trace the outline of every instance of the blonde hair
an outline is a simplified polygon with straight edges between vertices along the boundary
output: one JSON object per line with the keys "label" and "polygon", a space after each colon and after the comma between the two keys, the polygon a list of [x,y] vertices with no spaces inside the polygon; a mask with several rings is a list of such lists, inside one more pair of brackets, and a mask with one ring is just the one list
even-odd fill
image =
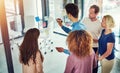
{"label": "blonde hair", "polygon": [[106,24],[108,28],[113,28],[115,25],[115,23],[112,16],[108,15],[106,15],[102,18],[105,18]]}
{"label": "blonde hair", "polygon": [[84,30],[75,30],[77,31],[70,32],[70,34],[68,36],[66,42],[67,40],[68,47],[70,51],[74,54],[79,57],[84,57],[90,54],[90,53],[92,46],[92,41],[93,43],[92,36],[90,35],[91,34]]}

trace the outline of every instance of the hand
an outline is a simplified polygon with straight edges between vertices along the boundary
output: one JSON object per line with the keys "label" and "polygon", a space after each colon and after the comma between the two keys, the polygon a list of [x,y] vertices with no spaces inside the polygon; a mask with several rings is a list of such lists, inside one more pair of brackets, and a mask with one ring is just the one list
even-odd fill
{"label": "hand", "polygon": [[97,53],[96,56],[97,60],[99,57],[99,55]]}
{"label": "hand", "polygon": [[62,28],[63,24],[62,26],[62,20],[59,18],[56,19],[56,20],[60,27],[61,26]]}
{"label": "hand", "polygon": [[98,59],[100,61],[104,59],[101,55]]}
{"label": "hand", "polygon": [[98,41],[98,39],[93,39],[93,42],[97,43]]}
{"label": "hand", "polygon": [[65,50],[61,47],[56,47],[56,50],[59,52],[63,52]]}

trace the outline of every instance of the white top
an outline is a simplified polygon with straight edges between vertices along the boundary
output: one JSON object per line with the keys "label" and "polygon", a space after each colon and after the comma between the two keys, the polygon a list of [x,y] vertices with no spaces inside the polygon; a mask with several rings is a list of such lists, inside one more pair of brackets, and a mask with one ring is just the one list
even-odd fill
{"label": "white top", "polygon": [[[87,17],[82,20],[82,21],[85,25],[87,29],[86,30],[90,32],[93,38],[94,39],[98,39],[100,35],[101,29],[102,31],[101,22],[99,20],[93,21],[89,20],[91,19]],[[98,47],[98,43],[93,42],[93,47]]]}

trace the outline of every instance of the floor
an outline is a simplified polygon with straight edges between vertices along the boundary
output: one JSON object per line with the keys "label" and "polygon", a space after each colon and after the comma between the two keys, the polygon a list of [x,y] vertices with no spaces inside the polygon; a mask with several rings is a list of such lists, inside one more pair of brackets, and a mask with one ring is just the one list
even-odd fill
{"label": "floor", "polygon": [[[56,51],[55,47],[60,47],[67,48],[65,41],[66,43],[66,36],[61,35],[57,34],[54,34],[54,33],[50,35],[49,36],[45,34],[40,37],[39,40],[39,47],[41,51],[44,56],[44,61],[43,65],[44,69],[44,73],[64,73],[65,66],[66,64],[66,60],[68,56],[69,55],[63,54],[65,53],[60,53]],[[11,41],[11,47],[12,45],[13,49],[11,49],[12,56],[14,68],[14,73],[22,73],[21,64],[19,62],[19,48],[16,44],[16,43],[20,44],[22,42],[23,38],[22,36],[21,38],[14,40]],[[0,73],[8,73],[7,68],[6,60],[4,51],[4,47],[2,43],[0,46],[0,59],[1,57],[0,62]],[[100,73],[100,66],[98,72],[99,73]],[[119,51],[118,46],[120,45],[117,45],[117,48]],[[43,36],[48,36],[46,37]]]}

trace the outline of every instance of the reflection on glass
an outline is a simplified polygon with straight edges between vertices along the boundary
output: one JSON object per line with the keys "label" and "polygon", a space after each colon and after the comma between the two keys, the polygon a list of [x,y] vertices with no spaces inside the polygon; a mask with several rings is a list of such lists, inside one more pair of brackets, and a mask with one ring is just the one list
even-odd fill
{"label": "reflection on glass", "polygon": [[2,41],[2,37],[1,28],[0,26],[0,59],[1,57],[0,62],[0,73],[8,73],[6,61],[5,50],[4,49],[4,45]]}
{"label": "reflection on glass", "polygon": [[119,32],[120,28],[120,20],[119,22],[120,13],[119,15],[120,11],[119,12],[120,8],[120,0],[104,0],[103,5],[103,14],[102,15],[110,14],[114,19],[116,27],[115,25],[115,28],[113,28],[113,32],[114,31],[116,36],[119,36],[120,34],[119,35],[120,30]]}
{"label": "reflection on glass", "polygon": [[1,26],[0,28],[0,45],[2,42],[2,37],[1,30]]}
{"label": "reflection on glass", "polygon": [[[19,10],[19,0],[4,0],[5,2],[5,8],[6,12],[7,24],[9,37],[10,41],[10,45],[11,49],[9,50],[11,50],[13,65],[14,69],[14,73],[21,73],[21,67],[19,63],[19,56],[18,58],[19,55],[19,51],[18,53],[19,48],[16,43],[15,39],[14,38],[21,36],[22,36],[22,32],[21,34],[22,30],[21,15],[18,13],[20,13]],[[2,61],[3,65],[5,61],[6,64],[5,60],[6,58],[4,55],[4,49],[5,48],[1,49],[1,44],[0,47],[0,51],[1,53],[2,51],[2,56],[0,52],[0,54],[3,58],[3,61],[1,58],[0,60],[1,61],[0,64]],[[8,73],[5,71],[7,71],[5,67],[6,66],[8,65],[4,65],[5,66],[1,67],[0,68],[3,68],[3,71],[0,71],[0,72],[4,73]]]}
{"label": "reflection on glass", "polygon": [[9,36],[10,39],[21,36],[22,34],[21,35],[22,28],[21,19],[21,15],[19,15],[19,11],[18,6],[19,8],[18,4],[18,0],[5,0],[5,1],[6,15],[8,28]]}

